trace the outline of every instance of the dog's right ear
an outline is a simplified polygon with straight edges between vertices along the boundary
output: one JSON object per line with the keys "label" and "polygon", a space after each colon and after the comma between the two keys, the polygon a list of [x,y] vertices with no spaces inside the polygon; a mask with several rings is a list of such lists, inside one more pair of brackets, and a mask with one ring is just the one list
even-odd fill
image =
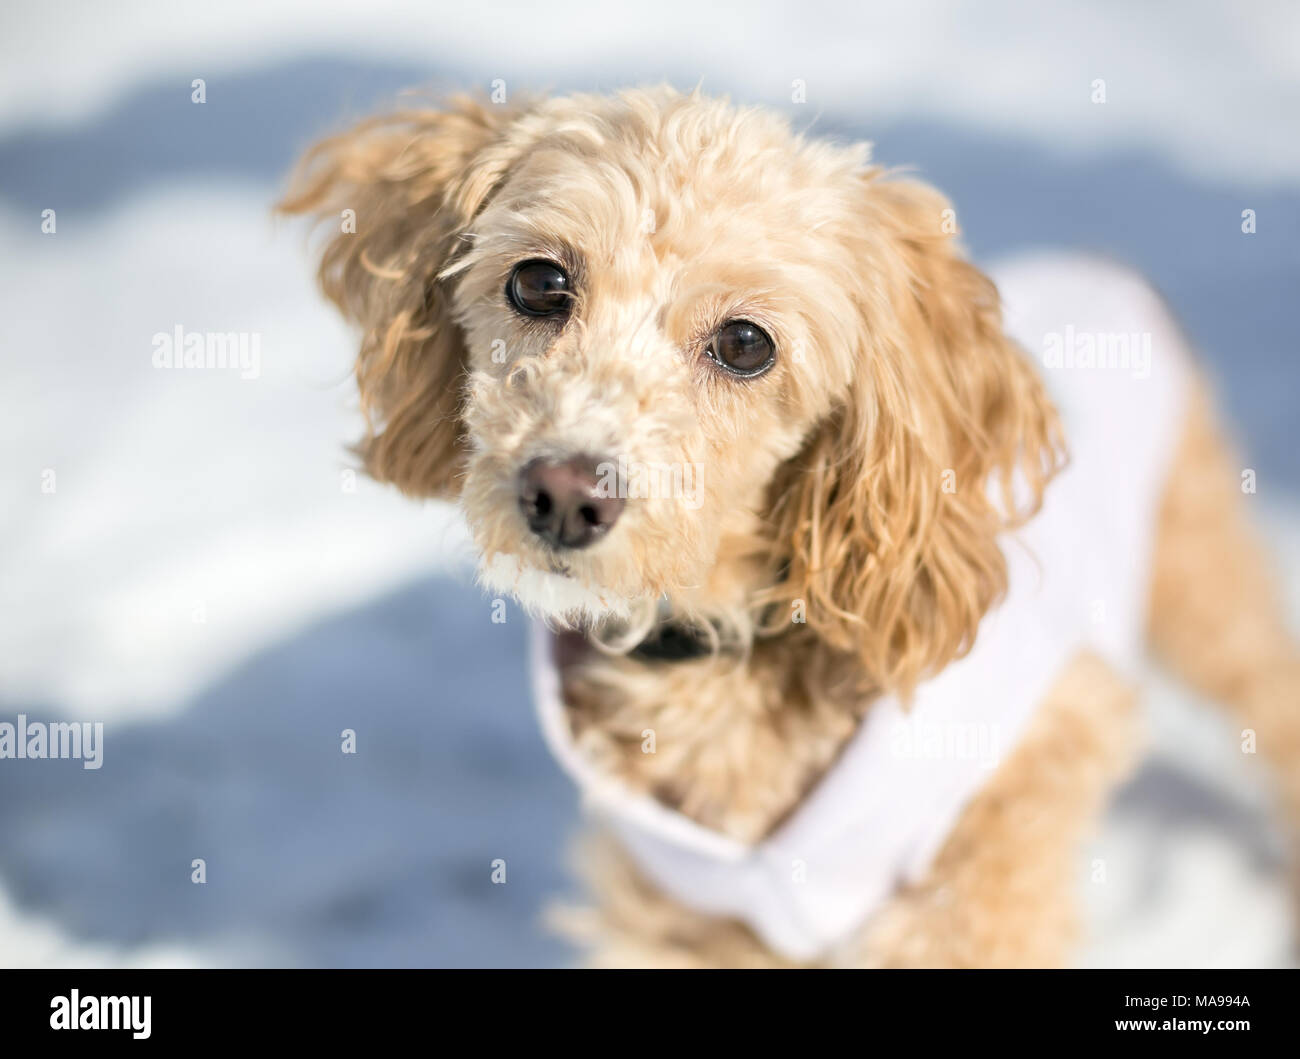
{"label": "dog's right ear", "polygon": [[324,293],[363,331],[355,370],[368,429],[358,447],[368,473],[414,496],[455,496],[464,455],[460,411],[465,354],[461,332],[452,318],[448,282],[439,277],[461,247],[462,234],[504,176],[518,150],[503,133],[521,110],[458,97],[441,109],[403,111],[371,119],[315,145],[299,163],[279,212],[310,215],[338,229],[323,250],[318,276]]}

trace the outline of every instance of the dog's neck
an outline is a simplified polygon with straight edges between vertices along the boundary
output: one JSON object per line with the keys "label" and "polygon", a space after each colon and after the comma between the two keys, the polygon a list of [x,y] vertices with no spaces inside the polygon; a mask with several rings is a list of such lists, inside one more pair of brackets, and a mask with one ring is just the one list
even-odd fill
{"label": "dog's neck", "polygon": [[[604,652],[650,666],[689,661],[708,656],[718,650],[718,638],[710,635],[709,629],[699,623],[680,618],[667,617],[657,620],[641,640],[626,650]],[[596,644],[604,645],[604,641],[590,630],[567,630],[556,633],[555,660],[562,669],[585,660],[591,655],[600,653]]]}
{"label": "dog's neck", "polygon": [[[757,841],[781,822],[834,760],[876,695],[855,659],[826,645],[807,624],[791,624],[763,633],[753,621],[743,636],[730,630],[725,614],[712,618],[664,606],[647,634],[629,648],[615,649],[605,643],[612,630],[561,633],[555,650],[569,725],[584,754],[599,767],[703,824],[745,841]],[[646,732],[654,732],[657,752],[645,751]]]}
{"label": "dog's neck", "polygon": [[[783,638],[798,627],[773,626],[768,620],[773,608],[756,601],[768,593],[774,577],[779,580],[785,577],[786,564],[778,564],[774,573],[769,547],[757,529],[747,525],[726,534],[720,551],[727,558],[717,561],[698,587],[663,594],[643,620],[649,620],[642,634],[632,642],[620,632],[619,623],[587,630],[589,641],[609,647],[620,644],[614,651],[632,660],[648,664],[683,662],[719,654],[734,657],[749,654],[757,638],[767,641]],[[638,624],[634,618],[629,627],[636,628]]]}
{"label": "dog's neck", "polygon": [[655,624],[644,639],[628,652],[629,657],[649,663],[667,663],[685,661],[703,657],[713,652],[716,639],[710,636],[698,623],[670,617]]}

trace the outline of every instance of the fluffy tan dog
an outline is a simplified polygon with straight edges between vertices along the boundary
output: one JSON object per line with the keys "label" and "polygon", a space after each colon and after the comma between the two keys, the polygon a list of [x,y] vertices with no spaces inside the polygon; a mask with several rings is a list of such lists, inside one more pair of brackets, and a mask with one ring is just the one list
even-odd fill
{"label": "fluffy tan dog", "polygon": [[[567,629],[559,654],[567,735],[586,761],[619,784],[738,844],[759,844],[793,816],[885,699],[904,705],[981,643],[982,621],[1008,591],[1007,539],[1049,499],[1072,440],[1029,357],[1005,334],[997,287],[958,253],[947,202],[932,189],[870,166],[866,150],[797,137],[777,115],[659,89],[495,107],[466,100],[377,118],[318,145],[305,160],[283,209],[332,219],[354,209],[357,228],[329,240],[320,270],[325,292],[363,331],[356,375],[371,428],[361,447],[368,472],[413,496],[459,499],[483,558],[482,579]],[[1056,669],[1026,725],[968,798],[920,876],[899,880],[844,937],[792,956],[745,917],[698,908],[642,873],[617,842],[593,842],[584,859],[598,902],[565,920],[603,964],[1055,965],[1071,957],[1076,847],[1131,758],[1136,741],[1132,688],[1097,652],[1081,648]],[[1229,704],[1275,764],[1291,808],[1300,808],[1300,668],[1261,556],[1243,521],[1237,470],[1218,438],[1204,390],[1193,381],[1153,512],[1144,622],[1151,646],[1190,683]],[[1160,304],[1131,278],[1116,281],[1156,313]]]}

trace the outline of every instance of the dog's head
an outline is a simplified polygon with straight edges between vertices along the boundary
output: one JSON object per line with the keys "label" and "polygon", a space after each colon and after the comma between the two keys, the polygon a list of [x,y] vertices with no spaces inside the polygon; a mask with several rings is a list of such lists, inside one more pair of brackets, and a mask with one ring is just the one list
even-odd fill
{"label": "dog's head", "polygon": [[869,167],[865,150],[797,137],[777,115],[665,89],[504,107],[467,101],[374,119],[313,149],[284,208],[330,218],[343,229],[326,246],[320,273],[326,292],[364,331],[356,372],[371,428],[362,448],[369,472],[413,495],[459,498],[475,536],[485,582],[552,616],[591,623],[643,614],[664,596],[677,609],[747,630],[804,621],[832,646],[855,652],[881,685],[904,687],[962,652],[1006,580],[996,536],[1018,513],[1034,507],[1060,456],[1055,417],[1032,369],[1003,335],[996,289],[952,246],[952,210],[936,192]]}

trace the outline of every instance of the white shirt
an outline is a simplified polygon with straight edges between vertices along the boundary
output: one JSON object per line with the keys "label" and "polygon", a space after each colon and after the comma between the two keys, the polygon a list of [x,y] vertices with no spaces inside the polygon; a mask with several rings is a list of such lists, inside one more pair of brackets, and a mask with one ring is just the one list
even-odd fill
{"label": "white shirt", "polygon": [[1048,487],[1042,510],[1024,529],[1003,539],[1010,583],[1005,601],[985,616],[971,652],[919,687],[907,714],[890,696],[875,701],[838,759],[778,829],[750,845],[699,824],[594,767],[574,747],[544,626],[534,626],[532,663],[535,698],[546,742],[583,793],[585,805],[609,825],[647,876],[678,901],[700,912],[742,920],[772,949],[797,961],[816,958],[850,936],[903,883],[921,879],[965,806],[1013,749],[1064,664],[1082,648],[1090,648],[1130,675],[1142,654],[1151,551],[1162,486],[1179,437],[1189,377],[1189,356],[1182,336],[1157,296],[1135,275],[1100,260],[1066,256],[1019,258],[991,272],[1003,297],[1005,329],[1037,363],[1062,415],[1072,462]]}

